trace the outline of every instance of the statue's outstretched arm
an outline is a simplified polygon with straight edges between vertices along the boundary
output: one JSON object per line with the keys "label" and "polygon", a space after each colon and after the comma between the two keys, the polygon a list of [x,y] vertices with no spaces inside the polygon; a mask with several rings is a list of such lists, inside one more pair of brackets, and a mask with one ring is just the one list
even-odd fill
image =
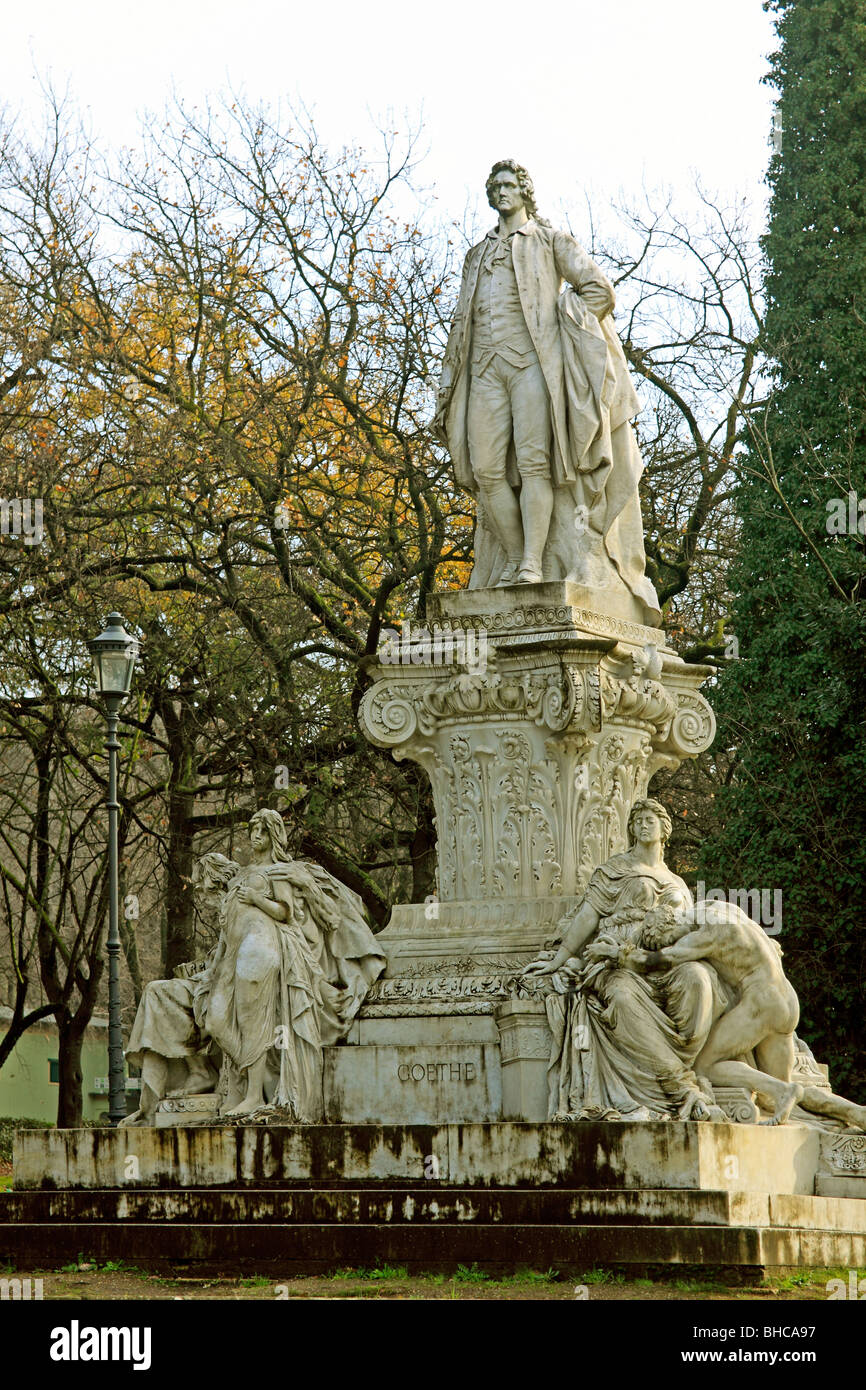
{"label": "statue's outstretched arm", "polygon": [[560,923],[561,945],[550,962],[533,963],[526,968],[526,973],[541,974],[554,974],[571,957],[577,954],[596,930],[600,919],[599,914],[585,898],[574,911],[563,918]]}

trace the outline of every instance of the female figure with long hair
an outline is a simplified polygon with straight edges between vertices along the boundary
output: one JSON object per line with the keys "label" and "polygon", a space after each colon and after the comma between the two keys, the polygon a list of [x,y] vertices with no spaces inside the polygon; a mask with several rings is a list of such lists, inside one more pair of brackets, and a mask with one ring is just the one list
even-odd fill
{"label": "female figure with long hair", "polygon": [[630,956],[636,955],[644,925],[656,910],[684,911],[693,907],[688,885],[664,864],[664,846],[671,833],[671,819],[661,803],[647,798],[634,803],[628,821],[630,849],[611,858],[594,872],[580,906],[562,924],[562,943],[551,959],[531,963],[526,974],[553,977],[554,987],[545,1000],[554,1039],[551,1067],[551,1113],[557,1118],[617,1119],[718,1118],[719,1114],[700,1088],[692,1066],[715,1022],[732,1000],[713,967],[705,961],[687,961],[668,970],[645,976],[630,964]]}
{"label": "female figure with long hair", "polygon": [[259,810],[248,824],[253,858],[229,884],[221,910],[222,950],[216,963],[203,1027],[223,1052],[220,1115],[249,1116],[269,1104],[287,1110],[297,1121],[314,1122],[322,1116],[322,1049],[345,1035],[372,983],[384,969],[385,959],[364,919],[360,899],[317,865],[289,859],[285,826],[277,811]]}

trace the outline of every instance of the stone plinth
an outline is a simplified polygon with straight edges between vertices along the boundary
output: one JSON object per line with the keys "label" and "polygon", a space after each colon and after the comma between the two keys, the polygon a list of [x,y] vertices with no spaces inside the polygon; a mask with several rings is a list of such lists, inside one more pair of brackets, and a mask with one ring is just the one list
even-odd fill
{"label": "stone plinth", "polygon": [[100,1261],[122,1258],[145,1268],[291,1275],[388,1262],[426,1271],[477,1262],[490,1269],[537,1268],[579,1273],[599,1264],[636,1272],[661,1264],[760,1271],[789,1266],[858,1267],[866,1263],[866,1202],[813,1193],[826,1137],[799,1124],[767,1129],[752,1125],[623,1122],[578,1124],[222,1125],[180,1129],[25,1131],[15,1138],[15,1190],[0,1203],[0,1259],[25,1269],[86,1255]]}
{"label": "stone plinth", "polygon": [[605,635],[640,648],[650,640],[660,647],[666,646],[664,631],[643,623],[643,607],[626,591],[586,586],[566,581],[556,581],[529,585],[518,585],[502,588],[481,588],[437,593],[428,597],[426,614],[428,627],[483,629],[496,643],[535,637],[548,642],[552,637],[582,635],[588,637]]}
{"label": "stone plinth", "polygon": [[14,1142],[15,1190],[34,1189],[263,1187],[321,1181],[362,1182],[426,1181],[432,1154],[439,1179],[463,1187],[559,1187],[600,1190],[658,1189],[813,1195],[823,1139],[819,1132],[797,1124],[771,1128],[753,1125],[667,1122],[504,1123],[493,1124],[341,1125],[221,1125],[167,1129],[150,1128],[19,1131]]}
{"label": "stone plinth", "polygon": [[[634,621],[615,594],[561,582],[435,595],[428,600],[428,628],[405,635],[371,671],[372,685],[359,707],[360,728],[372,743],[424,768],[430,779],[436,811],[438,892],[424,904],[397,905],[378,941],[388,954],[388,971],[371,989],[351,1041],[365,1045],[364,1026],[389,1022],[388,1040],[413,1044],[430,1035],[431,1019],[451,1019],[458,1025],[448,1039],[470,1041],[457,1021],[491,1019],[496,1008],[519,993],[521,968],[558,935],[561,918],[579,902],[594,869],[612,855],[627,848],[627,814],[659,768],[672,768],[710,745],[715,729],[712,711],[698,689],[711,669],[682,662],[658,630]],[[542,1056],[506,1058],[503,1051],[504,1115],[543,1119]],[[505,1025],[509,1045],[530,1034],[516,1016]]]}
{"label": "stone plinth", "polygon": [[219,1102],[215,1092],[177,1097],[168,1097],[158,1103],[155,1118],[155,1124],[160,1127],[217,1123]]}
{"label": "stone plinth", "polygon": [[457,1121],[471,1122],[497,1120],[502,1116],[502,1082],[499,1049],[495,1043],[425,1044],[417,1042],[407,1047],[388,1044],[326,1048],[324,1081],[325,1121],[368,1124],[387,1116],[390,1123],[439,1124]]}
{"label": "stone plinth", "polygon": [[551,1036],[543,1003],[539,1001],[514,998],[496,1007],[496,1019],[500,1034],[502,1082],[502,1118],[546,1121],[549,1113],[549,1072],[551,1049]]}
{"label": "stone plinth", "polygon": [[[401,663],[378,663],[358,714],[364,734],[376,745],[420,764],[430,777],[436,809],[438,884],[435,902],[395,909],[390,925],[377,939],[388,951],[393,974],[448,954],[527,958],[553,932],[562,913],[579,898],[597,864],[627,847],[626,822],[633,800],[645,794],[652,774],[708,747],[715,731],[712,711],[698,691],[710,668],[684,664],[653,628],[580,607],[588,592],[560,583],[434,596],[428,604],[431,639],[418,632],[392,653]],[[459,663],[471,650],[476,664]]]}

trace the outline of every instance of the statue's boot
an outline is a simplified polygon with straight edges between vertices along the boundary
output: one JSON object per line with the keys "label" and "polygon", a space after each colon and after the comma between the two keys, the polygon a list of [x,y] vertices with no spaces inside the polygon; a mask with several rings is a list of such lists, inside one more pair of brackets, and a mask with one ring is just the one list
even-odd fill
{"label": "statue's boot", "polygon": [[515,584],[519,582],[518,576],[520,567],[518,561],[509,561],[496,584],[495,587],[507,587]]}
{"label": "statue's boot", "polygon": [[530,557],[524,559],[517,577],[517,582],[521,584],[533,584],[543,582],[543,573],[541,562],[531,555]]}
{"label": "statue's boot", "polygon": [[519,583],[543,583],[543,569],[542,558],[549,532],[553,506],[553,487],[547,478],[530,477],[523,480],[520,498],[520,509],[522,518],[524,542],[522,559],[518,579]]}
{"label": "statue's boot", "polygon": [[506,566],[495,587],[501,587],[516,583],[524,547],[524,540],[520,507],[512,487],[503,479],[496,482],[485,484],[480,489],[481,499],[486,519],[507,555]]}

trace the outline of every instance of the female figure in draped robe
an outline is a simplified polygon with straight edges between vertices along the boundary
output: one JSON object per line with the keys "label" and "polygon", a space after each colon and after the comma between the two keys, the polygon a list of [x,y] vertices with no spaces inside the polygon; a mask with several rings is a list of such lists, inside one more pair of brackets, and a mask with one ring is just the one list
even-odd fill
{"label": "female figure in draped robe", "polygon": [[254,858],[228,886],[221,913],[222,939],[214,964],[204,1028],[224,1054],[220,1114],[236,1116],[252,1114],[269,1104],[287,1110],[299,1121],[314,1122],[322,1117],[322,1049],[345,1035],[371,984],[384,969],[385,959],[363,917],[360,899],[315,864],[289,860],[283,819],[274,811],[260,810],[248,825]]}
{"label": "female figure in draped robe", "polygon": [[553,1037],[550,1113],[556,1118],[617,1119],[720,1118],[699,1085],[692,1066],[714,1023],[732,1001],[713,967],[699,960],[646,976],[629,965],[629,955],[639,944],[646,917],[660,906],[679,910],[693,905],[687,884],[664,865],[663,850],[672,828],[669,814],[659,802],[647,798],[634,804],[628,822],[630,850],[612,857],[593,874],[581,904],[563,924],[562,943],[552,959],[532,963],[526,974],[553,977],[554,989],[545,998]]}
{"label": "female figure in draped robe", "polygon": [[[140,1108],[119,1122],[122,1126],[153,1126],[158,1103],[165,1097],[207,1094],[215,1089],[219,1061],[212,1056],[212,1045],[203,1030],[215,962],[223,952],[219,942],[204,960],[183,968],[173,979],[151,981],[144,987],[125,1054],[127,1062],[141,1069]],[[208,852],[197,861],[193,873],[194,900],[197,913],[210,931],[218,920],[224,894],[240,867],[221,853]]]}

